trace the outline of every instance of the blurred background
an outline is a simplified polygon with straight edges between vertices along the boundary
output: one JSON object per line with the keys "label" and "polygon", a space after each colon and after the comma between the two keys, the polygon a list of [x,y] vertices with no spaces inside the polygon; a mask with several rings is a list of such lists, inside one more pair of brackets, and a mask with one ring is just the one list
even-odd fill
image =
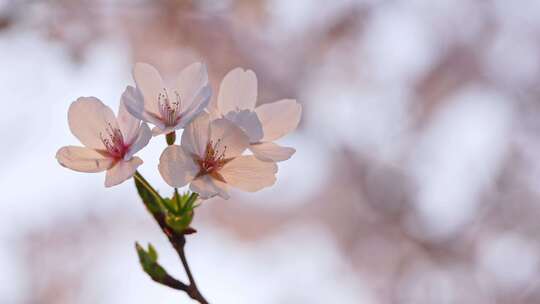
{"label": "blurred background", "polygon": [[[259,104],[294,97],[305,107],[300,127],[281,142],[298,150],[291,160],[280,164],[277,185],[255,194],[233,193],[231,200],[208,200],[198,209],[194,226],[199,232],[188,239],[187,254],[202,292],[211,303],[343,303],[438,303],[540,303],[540,2],[535,0],[434,1],[316,0],[182,0],[20,1],[0,0],[0,91],[2,152],[0,162],[0,304],[69,303],[193,303],[183,294],[154,283],[140,270],[133,242],[154,243],[164,266],[177,277],[185,278],[175,253],[139,200],[131,181],[110,189],[103,188],[104,174],[81,174],[60,167],[53,156],[61,146],[78,143],[68,130],[67,106],[79,96],[96,96],[116,110],[124,86],[132,84],[131,67],[137,60],[154,64],[169,81],[183,67],[199,59],[207,63],[215,92],[226,71],[238,66],[255,70],[259,80]],[[170,191],[157,172],[158,158],[166,142],[159,136],[139,155],[146,161],[140,171],[165,195]]]}

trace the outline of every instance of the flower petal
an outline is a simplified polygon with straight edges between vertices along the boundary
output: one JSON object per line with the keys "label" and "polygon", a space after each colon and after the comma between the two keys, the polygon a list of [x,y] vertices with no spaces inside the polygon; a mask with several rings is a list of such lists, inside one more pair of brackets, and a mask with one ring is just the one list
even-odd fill
{"label": "flower petal", "polygon": [[135,82],[137,86],[141,92],[144,98],[144,107],[146,111],[151,113],[159,117],[160,114],[158,100],[158,95],[164,91],[165,86],[163,81],[159,73],[152,65],[145,63],[136,63],[133,70],[133,75]]}
{"label": "flower petal", "polygon": [[203,113],[194,120],[187,126],[183,132],[181,139],[181,145],[189,152],[193,154],[198,156],[203,157],[210,137],[210,125],[209,114]]}
{"label": "flower petal", "polygon": [[208,106],[212,92],[210,86],[204,86],[197,95],[194,100],[186,111],[181,114],[182,115],[180,120],[175,128],[175,129],[179,129],[183,128],[188,124],[196,117],[200,114],[204,112],[204,109]]}
{"label": "flower petal", "polygon": [[130,114],[123,100],[135,98],[132,95],[137,91],[132,87],[128,86],[122,95],[119,107],[117,118],[117,122],[123,136],[124,144],[129,145],[134,141],[137,136],[140,125],[140,119]]}
{"label": "flower petal", "polygon": [[134,154],[135,154],[147,145],[152,137],[152,132],[146,123],[142,123],[144,124],[141,124],[137,131],[136,136],[136,137],[130,145],[124,157],[124,160],[128,160],[131,159]]}
{"label": "flower petal", "polygon": [[122,96],[122,100],[128,112],[135,117],[146,122],[153,124],[162,129],[165,128],[164,123],[155,116],[155,115],[145,111],[144,106],[143,97],[139,90],[129,85]]}
{"label": "flower petal", "polygon": [[180,73],[176,81],[175,86],[176,92],[179,94],[181,102],[181,107],[183,111],[189,108],[198,95],[202,88],[208,85],[208,76],[206,66],[200,62],[196,62],[183,69]]}
{"label": "flower petal", "polygon": [[107,170],[105,182],[105,187],[111,187],[119,184],[123,182],[132,177],[137,169],[143,162],[139,157],[134,157],[127,161],[121,160],[116,163],[113,167]]}
{"label": "flower petal", "polygon": [[112,158],[109,158],[98,152],[90,148],[73,146],[66,146],[58,150],[56,157],[59,163],[63,166],[76,171],[93,173],[107,170],[113,165],[114,161]]}
{"label": "flower petal", "polygon": [[239,111],[232,111],[226,114],[225,118],[232,122],[239,127],[248,135],[250,142],[255,143],[260,141],[263,136],[263,132],[262,125],[257,115],[254,111],[246,110]]}
{"label": "flower petal", "polygon": [[217,144],[219,140],[219,148],[225,149],[225,153],[224,158],[230,158],[235,157],[241,154],[248,148],[249,144],[249,139],[247,135],[238,127],[233,123],[226,119],[219,119],[214,121],[210,125],[210,140],[215,144]]}
{"label": "flower petal", "polygon": [[252,144],[249,148],[253,153],[255,157],[256,157],[260,160],[268,162],[277,162],[284,161],[290,158],[296,151],[294,148],[280,146],[272,142],[266,142],[264,143]]}
{"label": "flower petal", "polygon": [[71,131],[79,140],[82,144],[90,148],[101,150],[107,149],[104,145],[100,134],[107,134],[107,127],[118,128],[116,117],[110,108],[104,104],[98,99],[94,97],[80,97],[70,105],[68,112],[68,121]]}
{"label": "flower petal", "polygon": [[191,155],[180,146],[176,145],[173,145],[166,148],[161,155],[158,167],[160,173],[166,183],[173,187],[179,188],[184,186],[195,178],[199,170],[198,166],[194,161]]}
{"label": "flower petal", "polygon": [[223,177],[227,184],[248,192],[254,192],[274,184],[276,180],[275,174],[277,173],[277,165],[272,162],[264,162],[259,160],[253,156],[240,156],[226,164],[219,172]]}
{"label": "flower petal", "polygon": [[224,183],[214,179],[208,175],[204,175],[197,178],[191,182],[190,186],[190,190],[199,194],[202,199],[208,199],[217,195],[225,199],[229,199],[230,195],[228,194],[227,185]]}
{"label": "flower petal", "polygon": [[236,68],[227,73],[221,83],[218,98],[218,107],[220,112],[224,115],[231,111],[247,109],[249,110],[253,110],[256,104],[257,96],[257,79],[255,73],[250,70],[244,70],[241,68]]}
{"label": "flower petal", "polygon": [[298,126],[301,116],[302,109],[301,105],[291,98],[279,101],[262,105],[256,108],[255,110],[262,124],[264,135],[262,142],[267,142],[276,140],[293,131]]}

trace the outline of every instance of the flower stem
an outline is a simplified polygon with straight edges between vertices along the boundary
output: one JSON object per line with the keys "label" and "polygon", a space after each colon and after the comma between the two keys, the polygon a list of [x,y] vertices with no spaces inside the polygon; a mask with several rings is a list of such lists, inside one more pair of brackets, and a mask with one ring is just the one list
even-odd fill
{"label": "flower stem", "polygon": [[[189,283],[185,284],[169,276],[164,278],[167,280],[157,282],[169,287],[186,292],[191,298],[197,301],[201,304],[209,304],[199,290],[196,284],[185,254],[185,247],[186,241],[185,234],[176,232],[167,226],[164,213],[160,212],[150,212],[170,242],[180,258],[184,269],[188,277]],[[159,194],[143,176],[137,171],[135,171],[134,178],[138,181],[150,192],[158,199],[162,201],[162,197]],[[198,193],[192,193],[186,202],[193,203],[198,197]]]}

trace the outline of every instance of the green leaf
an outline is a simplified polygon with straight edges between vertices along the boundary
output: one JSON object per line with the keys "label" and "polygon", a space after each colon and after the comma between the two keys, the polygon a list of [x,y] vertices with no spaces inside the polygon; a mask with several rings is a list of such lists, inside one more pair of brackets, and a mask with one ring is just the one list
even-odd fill
{"label": "green leaf", "polygon": [[140,263],[144,271],[154,280],[158,282],[162,282],[164,278],[165,278],[167,274],[163,267],[157,263],[158,255],[154,247],[150,243],[148,247],[148,251],[145,251],[143,247],[138,243],[135,244],[138,255]]}
{"label": "green leaf", "polygon": [[134,178],[135,184],[139,195],[142,200],[147,208],[151,213],[155,213],[162,212],[162,209],[161,198],[156,196],[155,194],[148,190],[144,184],[136,178]]}
{"label": "green leaf", "polygon": [[153,246],[149,242],[148,249],[148,254],[150,258],[153,262],[157,262],[158,258],[158,256],[157,252]]}

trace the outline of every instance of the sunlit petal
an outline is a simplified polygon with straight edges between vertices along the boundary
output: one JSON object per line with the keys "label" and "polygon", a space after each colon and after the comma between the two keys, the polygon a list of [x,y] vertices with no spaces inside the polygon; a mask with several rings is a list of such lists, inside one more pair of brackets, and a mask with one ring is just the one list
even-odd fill
{"label": "sunlit petal", "polygon": [[144,124],[141,124],[138,130],[137,129],[136,137],[130,145],[124,157],[124,160],[128,160],[135,154],[147,145],[152,137],[152,133],[150,129],[146,123],[142,123]]}
{"label": "sunlit petal", "polygon": [[140,90],[144,98],[144,107],[146,111],[154,114],[155,115],[159,115],[160,111],[159,112],[158,97],[159,93],[162,92],[165,87],[162,79],[159,73],[152,65],[145,63],[136,63],[133,70],[133,76],[138,89]]}
{"label": "sunlit petal", "polygon": [[140,158],[136,157],[132,157],[129,161],[119,160],[113,167],[107,170],[105,182],[105,186],[109,187],[117,185],[123,182],[132,177],[137,169],[143,162]]}
{"label": "sunlit petal", "polygon": [[242,110],[240,111],[232,111],[226,114],[225,118],[229,120],[244,131],[248,136],[251,143],[259,142],[263,136],[263,131],[261,123],[257,115],[254,111],[246,110]]}
{"label": "sunlit petal", "polygon": [[198,172],[199,168],[188,151],[186,151],[180,146],[174,145],[166,148],[161,155],[158,167],[160,173],[166,183],[173,187],[182,187],[194,179]]}
{"label": "sunlit petal", "polygon": [[227,200],[230,197],[228,193],[227,186],[225,183],[218,181],[207,175],[202,176],[197,178],[191,182],[190,186],[190,190],[195,192],[199,194],[202,199],[208,199],[217,195]]}
{"label": "sunlit petal", "polygon": [[188,109],[183,113],[181,119],[175,129],[180,129],[185,127],[189,123],[196,117],[201,114],[204,113],[204,109],[208,106],[212,92],[210,87],[206,86],[201,89],[199,93],[195,97],[195,99]]}
{"label": "sunlit petal", "polygon": [[56,157],[59,163],[63,166],[76,171],[83,172],[87,172],[91,173],[104,171],[110,168],[114,162],[114,160],[90,148],[73,146],[66,146],[58,150]]}
{"label": "sunlit petal", "polygon": [[183,132],[181,140],[181,145],[188,151],[193,154],[201,157],[204,155],[208,141],[210,137],[210,125],[209,114],[203,113],[194,120],[187,126]]}
{"label": "sunlit petal", "polygon": [[235,157],[241,154],[248,148],[249,144],[249,139],[247,135],[238,127],[233,123],[226,119],[220,119],[213,121],[210,125],[210,140],[215,144],[219,143],[219,149],[224,149],[225,153],[225,158]]}
{"label": "sunlit petal", "polygon": [[291,98],[279,101],[262,105],[256,108],[256,112],[262,124],[264,135],[263,139],[260,141],[267,142],[276,140],[293,131],[298,125],[300,120],[302,109],[301,105]]}
{"label": "sunlit petal", "polygon": [[223,79],[219,88],[218,105],[219,110],[223,115],[231,111],[242,110],[244,109],[253,110],[256,104],[257,98],[257,79],[255,73],[250,70],[244,70],[241,68],[236,68],[229,72]]}
{"label": "sunlit petal", "polygon": [[277,162],[284,161],[290,158],[296,151],[294,148],[280,146],[272,142],[266,142],[264,143],[252,144],[249,148],[257,158],[263,161],[270,162]]}
{"label": "sunlit petal", "polygon": [[195,101],[197,96],[203,87],[207,86],[208,82],[208,76],[206,66],[200,62],[196,62],[183,69],[178,76],[176,81],[175,86],[176,93],[178,93],[180,97],[182,109],[184,111],[192,106],[190,105]]}
{"label": "sunlit petal", "polygon": [[140,123],[140,119],[132,115],[128,110],[125,104],[124,100],[128,99],[128,100],[136,98],[132,95],[136,93],[135,88],[128,86],[122,95],[119,107],[117,118],[117,122],[123,136],[124,142],[126,145],[130,145],[134,141],[138,134]]}
{"label": "sunlit petal", "polygon": [[94,97],[81,97],[72,103],[68,111],[68,121],[71,131],[80,141],[84,145],[90,148],[101,150],[105,150],[106,148],[101,137],[111,128],[118,128],[117,121],[115,116],[111,109],[104,104],[98,99]]}
{"label": "sunlit petal", "polygon": [[253,156],[240,156],[227,163],[219,172],[223,177],[227,184],[245,191],[254,192],[270,186],[274,184],[276,180],[275,174],[277,173],[277,165],[272,162],[264,162]]}

